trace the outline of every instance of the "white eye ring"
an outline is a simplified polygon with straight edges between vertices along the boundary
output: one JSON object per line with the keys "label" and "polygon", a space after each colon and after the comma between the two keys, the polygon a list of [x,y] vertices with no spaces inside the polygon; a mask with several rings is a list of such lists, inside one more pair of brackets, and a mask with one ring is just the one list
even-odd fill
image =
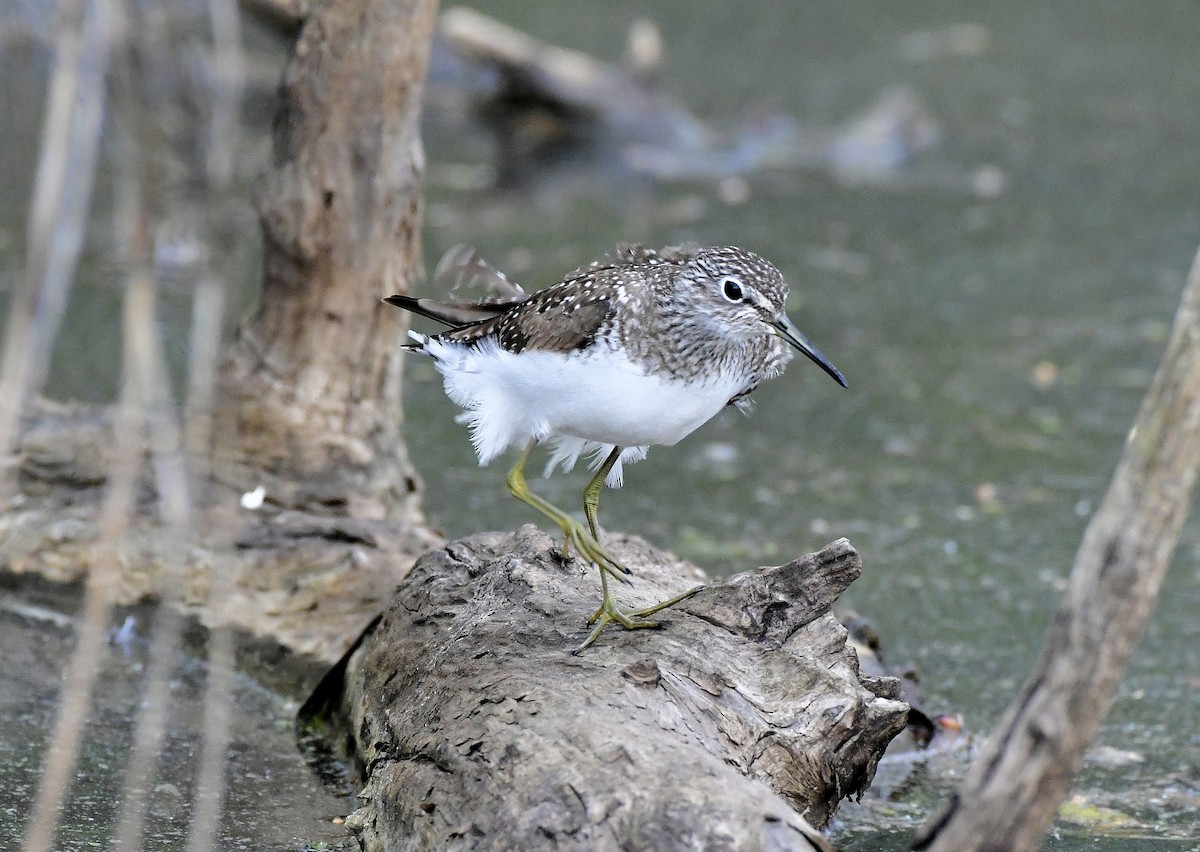
{"label": "white eye ring", "polygon": [[729,302],[733,303],[742,302],[744,297],[741,284],[739,280],[733,277],[727,277],[721,280],[721,288],[722,294]]}

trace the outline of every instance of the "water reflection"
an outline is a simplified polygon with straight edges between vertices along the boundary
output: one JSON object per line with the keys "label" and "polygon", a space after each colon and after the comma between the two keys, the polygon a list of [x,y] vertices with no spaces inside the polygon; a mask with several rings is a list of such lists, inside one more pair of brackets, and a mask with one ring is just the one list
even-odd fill
{"label": "water reflection", "polygon": [[[295,749],[292,724],[297,703],[243,675],[235,678],[232,737],[227,759],[225,802],[218,844],[220,849],[302,849],[325,843],[327,848],[340,848],[349,838],[337,820],[355,807],[353,799],[339,798],[321,785]],[[6,826],[21,826],[30,812],[48,732],[52,730],[64,667],[74,644],[74,620],[61,612],[77,605],[72,593],[35,587],[0,593],[0,647],[5,664],[0,669],[0,761],[6,782],[0,786],[0,813]],[[143,695],[149,639],[143,632],[154,616],[149,606],[115,614],[110,639],[114,644],[101,672],[76,771],[75,781],[61,821],[56,849],[108,849],[121,797],[125,766],[132,744],[134,715]],[[148,796],[147,848],[182,848],[187,841],[200,748],[205,666],[199,657],[190,653],[177,663],[171,683],[171,719],[160,756],[160,771]]]}

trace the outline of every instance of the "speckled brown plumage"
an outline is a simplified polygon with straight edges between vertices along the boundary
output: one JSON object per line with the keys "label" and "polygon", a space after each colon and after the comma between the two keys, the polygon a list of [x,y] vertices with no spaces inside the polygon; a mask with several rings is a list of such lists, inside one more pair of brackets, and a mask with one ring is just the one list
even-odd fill
{"label": "speckled brown plumage", "polygon": [[724,276],[736,276],[762,297],[757,306],[767,323],[783,310],[788,288],[779,270],[757,255],[736,247],[650,249],[626,243],[604,257],[576,269],[562,280],[518,302],[481,305],[454,305],[394,296],[387,301],[455,327],[437,337],[470,345],[491,338],[504,350],[517,353],[529,350],[567,353],[585,349],[597,343],[620,347],[650,370],[685,379],[738,360],[753,366],[751,380],[738,396],[744,396],[763,378],[777,373],[788,357],[786,344],[764,324],[752,339],[703,333],[709,324],[699,321],[725,310],[727,305],[698,298]]}
{"label": "speckled brown plumage", "polygon": [[563,353],[587,348],[612,324],[614,309],[610,291],[601,281],[582,279],[568,279],[538,292],[495,317],[446,332],[442,336],[447,339],[469,344],[490,336],[495,338],[501,348],[510,352],[519,353],[528,349]]}

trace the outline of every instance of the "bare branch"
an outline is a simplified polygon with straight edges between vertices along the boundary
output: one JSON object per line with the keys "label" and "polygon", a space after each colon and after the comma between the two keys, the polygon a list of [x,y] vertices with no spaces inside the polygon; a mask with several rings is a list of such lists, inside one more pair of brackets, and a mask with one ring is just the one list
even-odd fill
{"label": "bare branch", "polygon": [[1106,498],[1088,527],[1078,552],[1063,605],[1050,631],[1042,657],[946,809],[923,828],[913,848],[953,852],[976,850],[1033,850],[1048,827],[1108,709],[1136,641],[1152,610],[1189,508],[1200,459],[1200,253],[1191,269],[1166,353],[1138,415]]}
{"label": "bare branch", "polygon": [[0,494],[12,487],[7,478],[18,435],[18,425],[27,399],[41,388],[80,255],[90,202],[105,107],[105,75],[110,51],[112,19],[109,0],[97,0],[89,5],[80,0],[65,0],[61,4],[54,73],[49,92],[39,160],[29,218],[24,280],[11,305],[0,382]]}

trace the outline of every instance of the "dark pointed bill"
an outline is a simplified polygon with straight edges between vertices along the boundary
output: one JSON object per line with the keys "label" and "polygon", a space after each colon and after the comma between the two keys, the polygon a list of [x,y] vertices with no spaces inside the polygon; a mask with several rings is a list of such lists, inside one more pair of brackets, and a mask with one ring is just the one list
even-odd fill
{"label": "dark pointed bill", "polygon": [[814,346],[807,339],[786,315],[782,315],[771,324],[778,335],[814,362],[843,387],[848,387],[847,383],[840,371]]}

